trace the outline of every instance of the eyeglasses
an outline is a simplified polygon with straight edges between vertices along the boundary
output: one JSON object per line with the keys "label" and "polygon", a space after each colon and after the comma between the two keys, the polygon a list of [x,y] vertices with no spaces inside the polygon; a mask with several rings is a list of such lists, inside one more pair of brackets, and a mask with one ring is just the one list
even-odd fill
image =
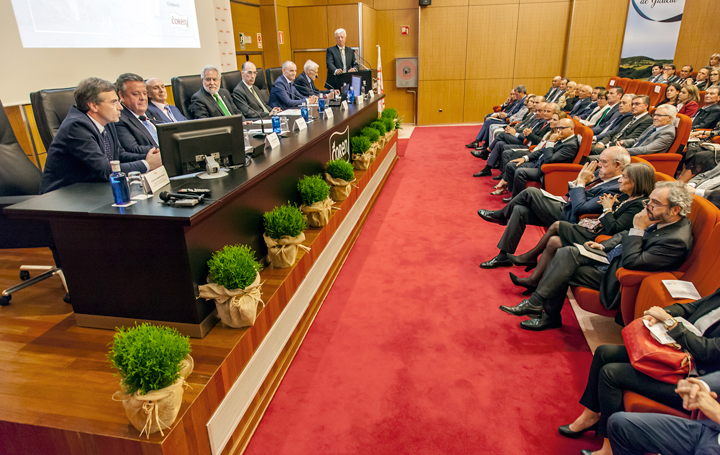
{"label": "eyeglasses", "polygon": [[573,128],[575,127],[567,126],[557,126],[556,129],[559,130]]}
{"label": "eyeglasses", "polygon": [[655,113],[654,112],[653,117],[670,117],[670,115],[665,114],[661,114]]}
{"label": "eyeglasses", "polygon": [[246,74],[255,75],[257,75],[257,71],[245,71]]}
{"label": "eyeglasses", "polygon": [[669,206],[669,204],[660,204],[654,201],[651,200],[647,200],[642,202],[644,207],[649,207],[653,208],[654,207],[658,207]]}

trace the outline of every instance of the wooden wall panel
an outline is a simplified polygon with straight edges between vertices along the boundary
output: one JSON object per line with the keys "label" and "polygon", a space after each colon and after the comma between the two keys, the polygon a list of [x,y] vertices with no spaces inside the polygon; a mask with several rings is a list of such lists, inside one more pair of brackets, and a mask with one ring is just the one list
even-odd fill
{"label": "wooden wall panel", "polygon": [[377,12],[373,9],[364,4],[362,7],[362,41],[362,56],[366,62],[362,63],[366,66],[373,68],[377,68],[377,46],[378,42],[377,23]]}
{"label": "wooden wall panel", "polygon": [[489,6],[469,6],[469,17],[467,43],[466,74],[467,79],[484,79],[511,76],[514,70],[517,29],[519,10],[518,5],[493,5]]}
{"label": "wooden wall panel", "polygon": [[[552,82],[552,78],[546,77],[548,78],[517,78],[513,79],[512,83],[512,87],[516,87],[518,85],[523,85],[527,88],[527,93],[531,93],[536,95],[540,95],[544,96],[547,92],[550,87]],[[505,96],[499,101],[502,101],[507,97]]]}
{"label": "wooden wall panel", "polygon": [[245,51],[263,51],[257,47],[257,33],[262,33],[262,29],[260,15],[260,8],[253,6],[231,2],[230,4],[234,35],[235,49],[242,52],[239,40],[239,33],[243,33],[250,36],[251,40],[251,44],[246,44]]}
{"label": "wooden wall panel", "polygon": [[277,18],[278,32],[282,31],[284,36],[284,43],[279,45],[280,51],[280,62],[292,59],[292,41],[290,33],[289,12],[289,8],[276,6]]}
{"label": "wooden wall panel", "polygon": [[328,4],[328,0],[277,0],[276,4],[280,6],[290,7],[313,6],[323,6]]}
{"label": "wooden wall panel", "polygon": [[469,6],[479,6],[496,5],[503,4],[501,5],[519,4],[521,0],[469,0]]}
{"label": "wooden wall panel", "polygon": [[275,67],[281,65],[278,44],[278,39],[275,12],[275,5],[260,5],[260,15],[263,38],[263,44],[264,62],[267,67]]}
{"label": "wooden wall panel", "polygon": [[693,65],[696,71],[703,66],[708,65],[710,56],[715,53],[720,53],[720,40],[718,30],[718,23],[720,23],[720,11],[717,0],[686,0],[686,4],[680,30],[674,59],[674,63],[679,67],[683,65]]}
{"label": "wooden wall panel", "polygon": [[[24,106],[25,111],[30,128],[30,133],[32,134],[33,142],[37,151],[37,154],[40,161],[39,165],[39,169],[44,169],[44,165],[47,157],[47,152],[42,142],[37,126],[32,108],[30,104]],[[34,156],[30,156],[31,161],[35,162],[36,161]],[[170,99],[171,95],[169,91],[168,95],[168,99]]]}
{"label": "wooden wall panel", "polygon": [[[384,72],[383,75],[385,81],[395,80],[395,58],[400,57],[417,57],[418,53],[418,32],[417,28],[418,18],[418,8],[413,9],[377,11],[377,41],[382,50],[382,64]],[[401,35],[401,26],[408,25],[411,32],[407,35]],[[375,60],[370,61],[376,66]]]}
{"label": "wooden wall panel", "polygon": [[379,11],[384,10],[411,9],[418,10],[419,6],[417,0],[374,0],[374,9]]}
{"label": "wooden wall panel", "polygon": [[514,78],[543,77],[551,78],[561,73],[563,68],[563,56],[565,52],[567,31],[571,12],[571,4],[563,2],[555,3],[536,3],[521,5],[518,26],[518,31],[530,31],[526,33],[518,33],[514,74]]}
{"label": "wooden wall panel", "polygon": [[[419,104],[419,124],[434,124],[457,123],[463,122],[464,89],[465,80],[438,80],[436,81],[420,81],[419,86],[419,93],[425,95],[420,97]],[[442,108],[442,112],[438,111]]]}
{"label": "wooden wall panel", "polygon": [[359,47],[359,13],[357,3],[353,5],[340,5],[327,7],[327,32],[325,36],[325,46],[320,46],[325,48],[335,45],[334,31],[340,28],[345,29],[347,34],[346,45],[352,47]]}
{"label": "wooden wall panel", "polygon": [[[567,74],[576,77],[593,77],[617,74],[622,47],[629,0],[576,0],[568,53]],[[604,20],[597,20],[600,16]]]}
{"label": "wooden wall panel", "polygon": [[456,80],[464,80],[467,39],[467,23],[468,7],[436,7],[421,9],[421,30],[419,44],[419,75],[421,81]]}
{"label": "wooden wall panel", "polygon": [[512,79],[499,79],[474,80],[469,80],[465,81],[465,93],[463,122],[467,123],[478,122],[483,122],[484,116],[493,111],[492,107],[502,102],[508,95],[514,85]]}
{"label": "wooden wall panel", "polygon": [[311,7],[297,7],[289,8],[289,34],[292,40],[293,47],[297,49],[303,49],[326,48],[328,29],[327,25],[328,19],[328,8],[325,6],[315,6]]}
{"label": "wooden wall panel", "polygon": [[[432,6],[423,9],[430,9],[446,7],[457,6],[468,6],[470,0],[433,0]],[[466,16],[458,16],[459,21]]]}
{"label": "wooden wall panel", "polygon": [[238,70],[241,70],[242,64],[248,60],[256,65],[256,67],[265,69],[263,54],[252,54],[250,55],[240,54],[236,56]]}
{"label": "wooden wall panel", "polygon": [[31,137],[23,117],[22,106],[18,105],[13,106],[4,106],[5,111],[12,129],[18,142],[25,153],[35,164],[34,154],[34,150],[32,146]]}
{"label": "wooden wall panel", "polygon": [[[396,87],[395,81],[384,81],[384,91],[386,95],[385,104],[386,108],[391,107],[396,109],[400,117],[403,117],[403,123],[408,124],[412,124],[415,119],[415,100],[412,93],[406,93],[408,89]],[[409,88],[417,93],[418,88]]]}

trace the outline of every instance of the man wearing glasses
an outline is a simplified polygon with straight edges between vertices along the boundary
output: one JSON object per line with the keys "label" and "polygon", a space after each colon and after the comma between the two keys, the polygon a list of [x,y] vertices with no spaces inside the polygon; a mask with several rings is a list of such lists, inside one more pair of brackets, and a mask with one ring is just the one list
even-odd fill
{"label": "man wearing glasses", "polygon": [[339,95],[340,94],[339,90],[328,90],[320,91],[314,84],[315,79],[318,78],[319,65],[312,60],[308,60],[304,65],[304,71],[295,79],[295,87],[302,95],[307,97],[314,96],[319,96],[320,93],[328,94],[328,99],[333,99],[335,95]]}
{"label": "man wearing glasses", "polygon": [[648,110],[650,103],[650,98],[646,95],[639,95],[632,98],[631,110],[632,116],[625,119],[614,129],[604,135],[597,137],[597,141],[591,151],[591,155],[598,155],[606,148],[610,146],[619,145],[618,141],[638,138],[653,123],[653,119],[648,115]]}
{"label": "man wearing glasses", "polygon": [[636,139],[619,140],[617,144],[626,148],[631,156],[668,152],[675,139],[676,134],[676,130],[673,124],[675,118],[677,114],[677,109],[671,105],[660,105],[652,116],[654,124],[649,127]]}
{"label": "man wearing glasses", "polygon": [[[683,182],[658,182],[644,210],[635,215],[632,229],[617,234],[602,243],[588,241],[583,246],[588,251],[601,250],[607,257],[609,265],[582,255],[579,247],[571,246],[560,248],[546,270],[536,290],[528,299],[513,307],[501,306],[501,310],[516,316],[532,316],[529,320],[522,321],[520,325],[523,329],[537,331],[561,327],[562,323],[561,312],[568,286],[580,286],[600,291],[601,304],[608,310],[619,309],[621,300],[620,284],[615,274],[620,267],[630,270],[653,271],[675,270],[686,260],[692,248],[693,242],[691,222],[685,217],[690,211],[693,197]],[[621,322],[622,314],[619,310],[615,320]]]}
{"label": "man wearing glasses", "polygon": [[266,92],[255,87],[254,84],[257,74],[257,67],[251,62],[247,61],[242,64],[241,71],[242,81],[235,87],[232,93],[233,101],[235,105],[246,118],[257,118],[271,116],[281,111],[280,107],[272,108],[267,103],[269,96]]}
{"label": "man wearing glasses", "polygon": [[240,113],[233,102],[232,97],[229,91],[220,87],[221,81],[220,71],[216,66],[208,65],[203,68],[201,72],[202,87],[191,97],[191,102],[188,108],[191,118],[196,119],[236,115]]}

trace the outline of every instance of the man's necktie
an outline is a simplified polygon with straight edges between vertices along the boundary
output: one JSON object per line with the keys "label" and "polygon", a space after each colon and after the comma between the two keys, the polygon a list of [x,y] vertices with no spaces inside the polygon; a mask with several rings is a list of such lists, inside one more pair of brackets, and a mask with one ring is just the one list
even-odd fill
{"label": "man's necktie", "polygon": [[[609,252],[608,251],[607,258],[610,264],[614,258],[621,255],[623,250],[621,242]],[[645,229],[643,237],[647,237],[651,233],[657,230],[657,223],[650,226]],[[596,267],[600,270],[605,271],[609,269],[609,265],[602,264]]]}
{"label": "man's necktie", "polygon": [[615,141],[617,141],[627,129],[637,121],[637,118],[634,118],[619,132],[620,133],[615,136]]}
{"label": "man's necktie", "polygon": [[107,130],[103,130],[102,135],[101,133],[103,144],[103,148],[104,152],[108,159],[108,161],[112,161],[113,159],[113,153],[110,145],[109,138],[107,132]]}
{"label": "man's necktie", "polygon": [[340,51],[343,67],[343,72],[346,72],[347,70],[346,60],[345,51],[343,47]]}
{"label": "man's necktie", "polygon": [[224,103],[218,94],[215,94],[214,97],[221,110],[225,116],[229,116],[231,115]]}
{"label": "man's necktie", "polygon": [[265,114],[269,112],[265,105],[259,97],[255,91],[253,86],[250,86],[250,90],[251,92],[254,96],[258,103],[261,107]]}
{"label": "man's necktie", "polygon": [[596,125],[600,125],[607,114],[611,109],[606,109],[603,113],[601,117],[596,123]]}
{"label": "man's necktie", "polygon": [[146,116],[142,115],[138,117],[140,118],[139,119],[143,125],[148,131],[151,135],[154,140],[156,146],[159,143],[157,133],[154,126],[150,123]]}
{"label": "man's necktie", "polygon": [[656,132],[656,128],[652,128],[650,131],[642,136],[633,147],[635,147],[639,146],[647,140],[650,136]]}
{"label": "man's necktie", "polygon": [[164,109],[167,116],[172,122],[177,122],[177,120],[172,113],[172,112],[169,105],[165,105]]}

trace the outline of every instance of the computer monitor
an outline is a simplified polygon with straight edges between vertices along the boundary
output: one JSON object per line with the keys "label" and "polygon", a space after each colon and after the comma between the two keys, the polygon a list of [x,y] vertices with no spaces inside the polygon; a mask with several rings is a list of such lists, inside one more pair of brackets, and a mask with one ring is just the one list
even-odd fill
{"label": "computer monitor", "polygon": [[355,96],[359,96],[361,94],[362,78],[359,76],[353,75],[352,78],[352,83],[351,81],[352,86]]}
{"label": "computer monitor", "polygon": [[245,165],[245,153],[242,115],[235,115],[170,123],[156,124],[163,165],[170,177],[203,171],[205,170],[205,155],[212,155],[220,166]]}

